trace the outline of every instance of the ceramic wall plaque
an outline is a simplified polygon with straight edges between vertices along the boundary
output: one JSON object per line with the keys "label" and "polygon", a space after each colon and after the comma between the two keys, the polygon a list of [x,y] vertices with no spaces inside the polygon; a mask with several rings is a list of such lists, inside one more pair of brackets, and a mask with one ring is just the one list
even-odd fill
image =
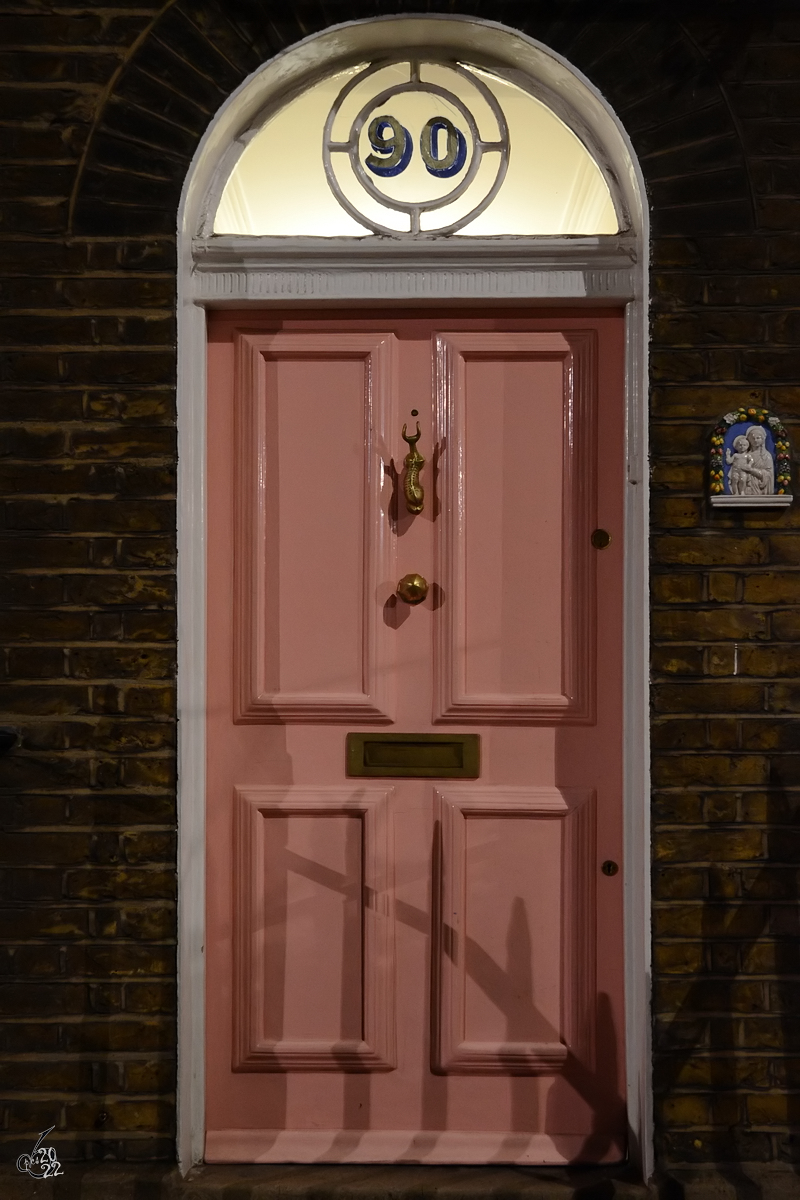
{"label": "ceramic wall plaque", "polygon": [[791,452],[789,439],[782,420],[767,410],[750,407],[730,412],[720,419],[712,434],[709,458],[709,486],[711,505],[717,506],[752,508],[765,507],[786,507],[792,503]]}

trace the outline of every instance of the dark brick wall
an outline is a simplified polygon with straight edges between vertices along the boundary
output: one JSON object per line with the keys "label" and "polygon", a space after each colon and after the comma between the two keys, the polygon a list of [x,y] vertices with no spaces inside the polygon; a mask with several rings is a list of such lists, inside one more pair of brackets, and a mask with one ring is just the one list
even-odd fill
{"label": "dark brick wall", "polygon": [[3,670],[0,719],[21,727],[23,744],[3,762],[2,921],[2,1132],[9,1154],[54,1121],[62,1157],[170,1158],[173,1152],[174,1024],[174,222],[180,187],[196,144],[213,113],[244,76],[279,49],[337,20],[401,11],[454,11],[506,21],[551,45],[580,67],[608,97],[629,131],[647,177],[654,227],[652,316],[655,996],[658,1151],[661,1162],[800,1161],[799,869],[800,547],[796,510],[759,517],[712,514],[703,497],[703,448],[716,417],[743,401],[778,411],[800,437],[800,18],[789,4],[653,4],[607,0],[470,0],[460,5],[183,0],[167,4],[31,1],[0,5],[0,228],[2,271],[0,438],[4,492]]}

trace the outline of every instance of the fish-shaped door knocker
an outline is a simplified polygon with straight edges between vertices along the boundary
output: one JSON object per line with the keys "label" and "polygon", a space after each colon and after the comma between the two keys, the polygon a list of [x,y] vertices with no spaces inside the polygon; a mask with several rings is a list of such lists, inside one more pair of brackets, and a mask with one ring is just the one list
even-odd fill
{"label": "fish-shaped door knocker", "polygon": [[420,437],[420,426],[418,421],[415,435],[407,435],[407,425],[403,424],[402,436],[410,448],[404,460],[405,472],[404,490],[405,494],[407,511],[413,514],[422,513],[424,505],[424,491],[419,481],[419,474],[426,461],[418,450],[416,444]]}

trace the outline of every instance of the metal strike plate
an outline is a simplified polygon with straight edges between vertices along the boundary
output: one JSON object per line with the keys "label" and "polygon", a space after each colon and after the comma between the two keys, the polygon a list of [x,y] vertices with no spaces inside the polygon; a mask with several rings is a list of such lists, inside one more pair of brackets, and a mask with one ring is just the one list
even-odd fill
{"label": "metal strike plate", "polygon": [[346,772],[347,776],[439,778],[455,778],[474,779],[480,776],[480,735],[472,734],[354,733],[348,733],[346,739]]}

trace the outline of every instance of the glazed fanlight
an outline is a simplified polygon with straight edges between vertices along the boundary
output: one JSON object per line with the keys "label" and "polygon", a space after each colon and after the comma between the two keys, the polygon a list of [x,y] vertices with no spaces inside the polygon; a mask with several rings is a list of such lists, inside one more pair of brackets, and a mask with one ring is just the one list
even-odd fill
{"label": "glazed fanlight", "polygon": [[618,233],[620,222],[603,165],[576,131],[543,100],[504,75],[466,62],[401,56],[363,62],[324,77],[293,98],[242,137],[244,148],[226,183],[214,219],[214,234],[256,236],[362,237],[371,234],[395,239],[438,236],[593,236]]}
{"label": "glazed fanlight", "polygon": [[792,503],[791,476],[791,447],[787,432],[779,417],[762,408],[742,407],[723,416],[711,434],[709,461],[709,488],[711,504],[715,506],[738,507],[786,507]]}

